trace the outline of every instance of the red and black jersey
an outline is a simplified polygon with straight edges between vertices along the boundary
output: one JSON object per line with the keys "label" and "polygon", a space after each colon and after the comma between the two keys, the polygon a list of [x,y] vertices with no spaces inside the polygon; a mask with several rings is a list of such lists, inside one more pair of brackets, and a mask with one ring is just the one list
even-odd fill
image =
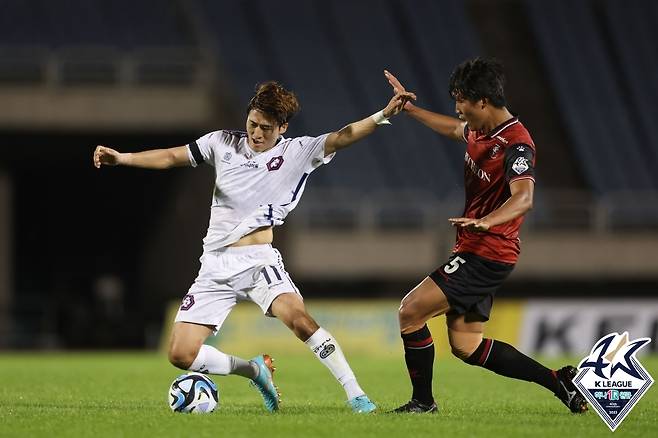
{"label": "red and black jersey", "polygon": [[[535,144],[526,129],[515,116],[490,132],[485,134],[464,129],[464,138],[467,143],[465,158],[465,207],[463,217],[482,218],[498,208],[511,196],[509,184],[520,179],[534,179],[535,153]],[[516,263],[520,250],[519,230],[523,220],[523,215],[511,221],[492,227],[486,232],[473,232],[463,228],[457,228],[457,241],[453,252],[469,252],[491,260],[506,263]]]}

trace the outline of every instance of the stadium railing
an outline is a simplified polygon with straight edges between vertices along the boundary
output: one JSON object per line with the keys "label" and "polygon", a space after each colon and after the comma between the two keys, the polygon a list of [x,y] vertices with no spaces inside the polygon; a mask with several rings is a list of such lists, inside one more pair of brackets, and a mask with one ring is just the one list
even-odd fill
{"label": "stadium railing", "polygon": [[13,47],[0,47],[0,86],[18,86],[22,85],[52,87],[67,86],[100,86],[115,87],[138,86],[166,86],[171,87],[208,86],[214,82],[216,75],[213,62],[209,62],[210,57],[197,48],[184,46],[150,47],[141,47],[130,50],[119,49],[113,46],[69,46],[57,49],[50,49],[38,46],[15,46]]}
{"label": "stadium railing", "polygon": [[[308,194],[288,221],[295,223],[295,227],[310,229],[341,229],[362,230],[383,229],[436,230],[443,227],[450,228],[446,218],[462,215],[463,195],[456,190],[441,199],[421,190],[403,190],[397,191],[389,189],[365,194],[345,189],[329,190],[311,187]],[[536,195],[534,210],[527,215],[524,227],[525,231],[580,231],[597,234],[602,234],[620,231],[639,231],[658,232],[658,192],[614,192],[596,196],[592,192],[573,190],[539,190]]]}

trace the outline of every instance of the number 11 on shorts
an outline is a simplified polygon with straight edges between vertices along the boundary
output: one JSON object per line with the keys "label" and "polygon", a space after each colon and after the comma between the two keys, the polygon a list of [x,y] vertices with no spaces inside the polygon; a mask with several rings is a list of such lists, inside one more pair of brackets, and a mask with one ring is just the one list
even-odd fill
{"label": "number 11 on shorts", "polygon": [[466,260],[465,260],[459,256],[455,256],[450,262],[445,265],[443,269],[446,274],[451,274],[455,272],[462,264],[466,263]]}

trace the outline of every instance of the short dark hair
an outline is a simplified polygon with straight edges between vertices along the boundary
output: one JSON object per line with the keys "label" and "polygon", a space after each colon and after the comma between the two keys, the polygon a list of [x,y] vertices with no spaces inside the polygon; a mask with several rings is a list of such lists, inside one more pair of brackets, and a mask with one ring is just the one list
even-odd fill
{"label": "short dark hair", "polygon": [[449,83],[449,92],[454,99],[466,99],[473,102],[486,98],[494,107],[501,108],[507,105],[504,93],[505,77],[502,63],[495,59],[478,57],[474,59],[465,61],[457,66],[451,75]]}
{"label": "short dark hair", "polygon": [[274,81],[270,81],[261,83],[256,86],[255,94],[250,101],[247,110],[247,115],[253,108],[273,118],[280,126],[286,123],[299,111],[300,107],[298,100],[295,94]]}

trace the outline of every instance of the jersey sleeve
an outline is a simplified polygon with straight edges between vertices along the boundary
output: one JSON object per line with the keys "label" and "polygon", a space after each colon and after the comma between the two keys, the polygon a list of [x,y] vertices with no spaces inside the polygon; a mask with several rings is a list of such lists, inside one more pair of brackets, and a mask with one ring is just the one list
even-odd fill
{"label": "jersey sleeve", "polygon": [[220,131],[216,131],[207,134],[188,144],[188,155],[190,163],[193,167],[197,167],[200,163],[206,162],[211,165],[214,165],[214,146],[217,142],[220,135]]}
{"label": "jersey sleeve", "polygon": [[294,139],[293,144],[299,148],[297,156],[301,161],[310,163],[314,170],[321,165],[329,163],[335,155],[335,152],[327,156],[325,156],[324,146],[329,133],[316,137],[309,137],[307,136]]}
{"label": "jersey sleeve", "polygon": [[533,148],[526,144],[516,144],[509,147],[505,150],[505,159],[504,163],[505,169],[505,177],[508,183],[522,179],[530,179],[535,181],[535,173],[534,169],[535,165],[535,152]]}

